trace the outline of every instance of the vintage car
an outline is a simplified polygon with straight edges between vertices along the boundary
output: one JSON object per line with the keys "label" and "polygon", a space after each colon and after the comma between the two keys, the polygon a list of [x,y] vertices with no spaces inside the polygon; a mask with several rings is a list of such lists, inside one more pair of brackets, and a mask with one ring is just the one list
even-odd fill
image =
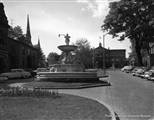
{"label": "vintage car", "polygon": [[4,81],[8,80],[8,78],[4,76],[0,76],[0,82],[4,82]]}
{"label": "vintage car", "polygon": [[133,66],[125,66],[120,70],[123,72],[129,73],[133,68]]}
{"label": "vintage car", "polygon": [[34,72],[38,73],[39,72],[49,72],[48,68],[37,68],[37,69],[32,72]]}
{"label": "vintage car", "polygon": [[22,69],[11,69],[11,72],[1,73],[0,76],[7,77],[8,79],[19,78],[27,78],[31,77],[31,76],[30,72],[25,71]]}
{"label": "vintage car", "polygon": [[154,73],[153,73],[146,79],[149,80],[154,81]]}
{"label": "vintage car", "polygon": [[151,77],[149,76],[153,73],[149,71],[145,71],[147,72],[144,72],[144,74],[141,74],[140,77],[143,78],[147,79],[149,77]]}
{"label": "vintage car", "polygon": [[133,75],[134,76],[138,76],[139,77],[144,74],[145,70],[141,68],[140,68],[138,69],[137,69]]}

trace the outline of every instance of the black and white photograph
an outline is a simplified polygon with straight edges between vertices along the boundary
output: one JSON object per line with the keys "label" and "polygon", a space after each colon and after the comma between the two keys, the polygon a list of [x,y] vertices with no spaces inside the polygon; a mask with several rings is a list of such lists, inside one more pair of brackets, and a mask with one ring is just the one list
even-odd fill
{"label": "black and white photograph", "polygon": [[0,120],[154,120],[154,0],[0,0]]}

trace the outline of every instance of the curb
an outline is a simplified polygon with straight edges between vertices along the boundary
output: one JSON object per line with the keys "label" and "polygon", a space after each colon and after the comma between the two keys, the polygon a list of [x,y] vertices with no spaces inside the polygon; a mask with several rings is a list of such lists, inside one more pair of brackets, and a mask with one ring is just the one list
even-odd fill
{"label": "curb", "polygon": [[107,104],[102,101],[103,102],[101,102],[96,99],[90,98],[91,97],[82,96],[75,94],[67,93],[63,93],[66,94],[73,95],[83,97],[96,101],[101,104],[108,109],[111,115],[110,118],[111,116],[111,120],[120,120],[120,119],[117,114],[118,113],[115,113],[111,107]]}
{"label": "curb", "polygon": [[110,111],[112,120],[117,120],[119,119],[115,119],[117,118],[116,115],[117,115],[109,105],[105,103],[101,102],[97,100],[96,101],[103,105]]}

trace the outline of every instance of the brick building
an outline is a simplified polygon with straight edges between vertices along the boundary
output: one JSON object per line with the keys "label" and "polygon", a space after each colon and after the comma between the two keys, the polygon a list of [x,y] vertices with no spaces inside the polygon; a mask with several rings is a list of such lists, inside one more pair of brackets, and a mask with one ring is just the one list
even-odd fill
{"label": "brick building", "polygon": [[34,69],[38,67],[38,46],[40,47],[40,45],[38,45],[33,46],[31,40],[31,36],[29,20],[29,15],[27,18],[27,28],[26,35],[21,36],[21,37],[16,39],[9,36],[8,35],[8,31],[9,27],[7,18],[5,14],[3,3],[0,3],[0,73],[3,72],[10,70],[8,69],[17,68],[25,68],[23,69],[29,68]]}
{"label": "brick building", "polygon": [[126,63],[126,58],[125,54],[126,50],[124,49],[116,49],[112,50],[104,48],[103,48],[101,43],[100,42],[99,47],[97,47],[94,51],[94,62],[96,67],[101,68],[103,67],[103,63],[105,63],[105,66],[108,67],[112,67],[114,64],[114,66],[119,68],[125,65]]}
{"label": "brick building", "polygon": [[154,43],[152,40],[149,44],[150,49],[149,50],[149,55],[147,51],[148,50],[142,49],[141,51],[142,55],[142,59],[143,65],[149,67],[154,66]]}
{"label": "brick building", "polygon": [[12,39],[13,38],[8,38],[8,44],[9,42],[8,46],[9,50],[8,48],[8,56],[9,60],[8,64],[9,62],[8,66],[10,69],[13,68],[29,68],[33,69],[37,68],[38,64],[37,54],[38,50],[32,46],[26,44],[26,43],[16,40]]}
{"label": "brick building", "polygon": [[7,47],[8,43],[7,39],[8,37],[8,29],[9,27],[6,15],[5,14],[4,7],[2,3],[0,3],[0,72],[3,72],[7,70],[8,68],[8,63],[7,65],[8,61],[8,45]]}

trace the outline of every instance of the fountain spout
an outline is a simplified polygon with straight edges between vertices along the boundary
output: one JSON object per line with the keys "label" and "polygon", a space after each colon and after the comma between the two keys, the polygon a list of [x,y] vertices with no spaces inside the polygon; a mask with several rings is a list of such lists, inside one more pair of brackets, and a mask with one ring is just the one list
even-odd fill
{"label": "fountain spout", "polygon": [[70,40],[70,36],[68,34],[64,35],[66,34],[60,34],[57,36],[61,37],[59,36],[64,36],[66,45],[69,45]]}

